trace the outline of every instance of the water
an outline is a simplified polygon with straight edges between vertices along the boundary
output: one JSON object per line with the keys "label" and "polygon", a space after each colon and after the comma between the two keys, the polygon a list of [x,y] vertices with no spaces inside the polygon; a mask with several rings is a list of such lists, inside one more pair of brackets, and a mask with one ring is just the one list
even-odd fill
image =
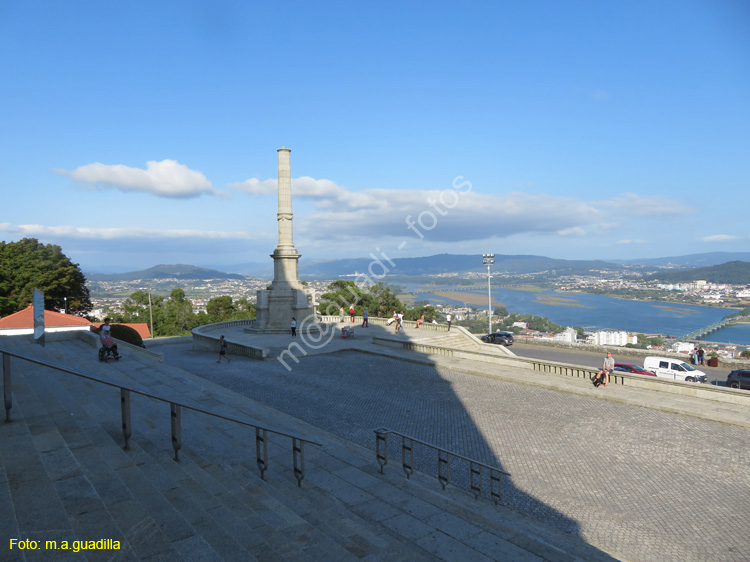
{"label": "water", "polygon": [[728,326],[708,335],[703,339],[714,342],[720,342],[745,345],[750,345],[750,323],[745,323]]}
{"label": "water", "polygon": [[[694,305],[652,301],[638,301],[619,299],[598,295],[552,291],[533,292],[496,288],[492,288],[492,300],[503,304],[509,312],[525,313],[548,318],[554,323],[566,326],[580,326],[590,329],[612,329],[649,334],[660,334],[679,337],[714,323],[735,312],[734,310]],[[750,345],[750,324],[727,327],[708,336],[713,341],[722,341]],[[429,292],[416,292],[419,287],[415,285],[408,289],[414,291],[417,300],[428,300],[435,303],[449,303],[463,307],[463,301],[443,298]],[[471,294],[482,295],[486,300],[487,292],[472,290]],[[463,290],[461,288],[445,287],[444,290]],[[485,303],[481,308],[487,308]]]}

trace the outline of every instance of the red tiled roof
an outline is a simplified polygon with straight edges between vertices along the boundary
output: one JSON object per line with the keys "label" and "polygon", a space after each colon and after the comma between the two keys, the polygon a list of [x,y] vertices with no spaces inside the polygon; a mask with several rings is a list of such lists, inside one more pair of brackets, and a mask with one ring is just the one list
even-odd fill
{"label": "red tiled roof", "polygon": [[[57,327],[88,326],[93,324],[90,321],[84,318],[70,314],[64,314],[52,311],[44,310],[44,317],[45,327]],[[15,329],[34,328],[33,305],[29,305],[26,309],[0,319],[0,329]]]}
{"label": "red tiled roof", "polygon": [[130,323],[128,324],[122,324],[132,328],[136,330],[143,339],[152,338],[147,323]]}
{"label": "red tiled roof", "polygon": [[[64,314],[52,311],[44,310],[44,316],[45,328],[60,327],[90,326],[95,325],[98,327],[101,324],[95,324],[84,318],[70,314]],[[26,309],[7,316],[0,319],[0,329],[29,329],[34,328],[33,305],[29,305]],[[131,324],[123,324],[134,329],[140,334],[142,338],[150,338],[151,334],[146,323],[135,323]]]}

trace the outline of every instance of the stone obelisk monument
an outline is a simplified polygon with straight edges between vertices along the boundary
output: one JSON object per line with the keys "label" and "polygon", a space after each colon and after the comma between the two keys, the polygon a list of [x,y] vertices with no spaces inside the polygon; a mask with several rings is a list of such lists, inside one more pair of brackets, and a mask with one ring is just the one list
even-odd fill
{"label": "stone obelisk monument", "polygon": [[300,329],[315,327],[314,295],[303,287],[298,277],[298,261],[301,256],[293,245],[293,223],[290,164],[290,149],[283,147],[278,150],[278,245],[271,256],[274,261],[274,277],[272,283],[264,290],[258,290],[256,307],[257,317],[255,323],[248,331],[267,333],[290,333],[290,322],[294,316]]}

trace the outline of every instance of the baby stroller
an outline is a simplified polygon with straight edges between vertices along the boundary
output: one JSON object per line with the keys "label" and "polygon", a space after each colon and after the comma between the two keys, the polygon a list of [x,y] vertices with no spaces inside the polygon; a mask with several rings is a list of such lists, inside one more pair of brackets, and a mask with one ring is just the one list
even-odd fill
{"label": "baby stroller", "polygon": [[118,352],[117,346],[112,337],[108,335],[104,335],[106,336],[101,337],[101,341],[102,345],[99,349],[98,355],[99,361],[105,362],[109,359],[112,358],[119,361],[121,357]]}

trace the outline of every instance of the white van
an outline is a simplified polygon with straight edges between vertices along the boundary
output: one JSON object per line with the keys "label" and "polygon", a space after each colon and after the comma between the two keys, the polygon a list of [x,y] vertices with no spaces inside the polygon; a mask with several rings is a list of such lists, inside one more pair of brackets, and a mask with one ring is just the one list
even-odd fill
{"label": "white van", "polygon": [[678,359],[663,357],[646,357],[644,361],[644,368],[655,373],[657,377],[689,382],[698,382],[705,383],[707,378],[706,373],[696,369],[693,366]]}

